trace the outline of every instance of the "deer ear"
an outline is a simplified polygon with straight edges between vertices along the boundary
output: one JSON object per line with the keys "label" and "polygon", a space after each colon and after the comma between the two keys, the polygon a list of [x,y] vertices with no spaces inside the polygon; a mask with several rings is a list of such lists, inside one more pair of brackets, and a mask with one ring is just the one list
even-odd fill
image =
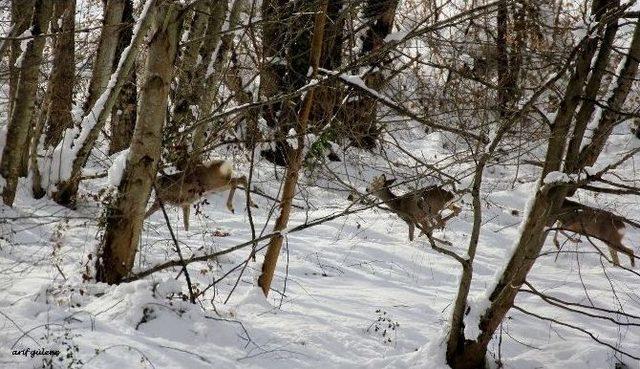
{"label": "deer ear", "polygon": [[385,186],[387,187],[393,184],[397,179],[395,178],[387,180],[386,179],[385,177]]}

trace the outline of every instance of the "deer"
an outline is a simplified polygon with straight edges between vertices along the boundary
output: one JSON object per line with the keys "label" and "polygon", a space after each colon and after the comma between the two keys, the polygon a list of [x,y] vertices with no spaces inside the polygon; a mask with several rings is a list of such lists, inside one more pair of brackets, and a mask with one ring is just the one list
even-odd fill
{"label": "deer", "polygon": [[229,193],[226,204],[228,210],[234,213],[233,200],[236,188],[240,186],[245,189],[251,207],[258,207],[250,199],[246,176],[234,177],[231,163],[226,160],[215,160],[208,163],[197,165],[184,171],[169,175],[163,175],[157,178],[155,184],[156,199],[145,215],[145,219],[161,208],[162,204],[179,205],[183,211],[183,219],[185,230],[189,230],[189,223],[190,205],[202,197],[208,194],[222,192],[229,189]]}
{"label": "deer", "polygon": [[635,256],[633,250],[623,245],[622,242],[625,232],[625,222],[629,223],[637,227],[640,225],[625,218],[602,209],[593,208],[570,200],[565,199],[561,207],[557,216],[557,226],[553,241],[557,249],[561,249],[557,238],[559,232],[566,236],[569,240],[576,242],[566,231],[571,232],[600,240],[608,246],[614,266],[621,266],[617,252],[621,252],[629,256],[632,268],[635,266]]}
{"label": "deer", "polygon": [[[409,240],[413,242],[415,229],[416,225],[424,233],[431,235],[431,231],[435,228],[443,228],[447,221],[460,213],[461,209],[459,206],[453,203],[454,194],[438,186],[432,186],[400,196],[395,195],[389,188],[397,179],[389,179],[383,174],[373,179],[366,191],[381,200],[409,226]],[[450,209],[453,213],[442,219],[441,212],[445,209]]]}

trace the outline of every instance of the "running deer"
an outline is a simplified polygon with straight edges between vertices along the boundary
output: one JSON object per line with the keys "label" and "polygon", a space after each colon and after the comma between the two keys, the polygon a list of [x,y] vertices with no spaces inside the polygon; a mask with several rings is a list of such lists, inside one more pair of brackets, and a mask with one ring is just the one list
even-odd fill
{"label": "running deer", "polygon": [[[233,177],[233,171],[230,162],[225,160],[217,160],[204,164],[198,165],[183,172],[160,176],[155,182],[156,199],[145,215],[146,219],[159,209],[163,203],[182,207],[185,230],[189,229],[189,219],[190,205],[207,194],[221,192],[230,189],[226,206],[233,214],[233,199],[236,187],[242,186],[249,197],[247,181],[245,176]],[[257,207],[250,199],[251,207]]]}
{"label": "running deer", "polygon": [[[454,194],[437,186],[428,187],[405,195],[399,196],[392,193],[388,186],[394,183],[396,179],[391,179],[387,180],[385,175],[383,174],[373,179],[366,192],[375,196],[380,199],[409,226],[409,241],[413,240],[416,225],[424,233],[430,234],[434,228],[443,228],[447,220],[458,215],[462,211],[460,207],[453,203]],[[453,213],[442,219],[441,212],[445,209],[450,209]]]}
{"label": "running deer", "polygon": [[618,251],[628,255],[630,259],[632,268],[635,264],[635,258],[633,250],[623,245],[622,241],[625,231],[625,222],[633,223],[624,218],[605,210],[589,207],[570,200],[565,200],[559,212],[558,219],[558,226],[553,241],[559,250],[560,245],[557,239],[558,232],[562,232],[566,236],[572,241],[576,242],[564,231],[568,231],[594,238],[606,243],[609,249],[612,259],[614,265],[620,266],[618,255]]}

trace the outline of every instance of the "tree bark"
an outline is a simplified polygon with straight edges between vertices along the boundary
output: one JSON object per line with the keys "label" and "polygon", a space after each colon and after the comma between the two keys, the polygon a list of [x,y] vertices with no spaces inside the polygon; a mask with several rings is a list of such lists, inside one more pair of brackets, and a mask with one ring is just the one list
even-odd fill
{"label": "tree bark", "polygon": [[507,85],[508,81],[509,67],[509,63],[507,43],[508,23],[508,8],[506,0],[501,0],[498,6],[496,18],[497,29],[496,48],[497,69],[498,81],[498,87],[497,96],[498,108],[501,118],[505,116],[507,107],[506,107],[509,97]]}
{"label": "tree bark", "polygon": [[[353,146],[371,150],[376,147],[381,130],[377,121],[377,99],[359,91],[354,91],[354,97],[351,101],[340,108],[339,115],[338,131],[337,135],[347,137]],[[367,0],[363,11],[368,27],[363,42],[361,54],[364,55],[376,53],[385,43],[385,38],[391,33],[398,4],[398,0]],[[386,81],[381,67],[387,62],[385,59],[386,55],[379,55],[368,67],[369,71],[362,77],[366,86],[376,91],[380,91]]]}
{"label": "tree bark", "polygon": [[[328,2],[327,15],[327,20],[324,39],[322,49],[322,56],[320,62],[320,67],[329,70],[338,70],[342,63],[343,42],[344,36],[345,12],[343,12],[344,0],[332,0]],[[337,109],[337,105],[341,100],[341,96],[344,96],[342,83],[339,80],[319,86],[315,91],[315,102],[312,108],[310,120],[310,124],[317,133],[330,123],[334,117]]]}
{"label": "tree bark", "polygon": [[2,190],[2,197],[5,205],[12,206],[14,200],[25,146],[28,146],[28,133],[32,119],[37,90],[40,65],[42,61],[42,55],[45,42],[45,37],[37,37],[47,31],[52,4],[51,0],[36,0],[31,25],[31,32],[34,37],[27,42],[26,49],[22,55],[19,78],[16,89],[16,102],[12,111],[7,130],[7,138],[0,164],[0,173],[6,182]]}
{"label": "tree bark", "polygon": [[[31,25],[33,14],[35,0],[11,0],[11,10],[12,34],[17,37],[22,35]],[[16,96],[17,88],[20,75],[20,68],[15,65],[16,61],[23,51],[21,49],[21,40],[12,40],[7,42],[10,44],[9,69],[9,117],[11,116]]]}
{"label": "tree bark", "polygon": [[[314,91],[312,87],[305,96],[296,128],[297,140],[297,146],[293,151],[289,159],[282,193],[281,210],[274,227],[274,231],[278,232],[286,229],[291,212],[292,204],[302,163],[305,139],[309,117],[314,96]],[[327,0],[321,0],[316,13],[308,65],[312,68],[311,79],[316,77],[322,50],[322,46],[324,34],[327,6]],[[270,238],[262,268],[262,272],[258,279],[258,285],[262,288],[264,295],[268,296],[275,271],[284,236],[280,234]]]}
{"label": "tree bark", "polygon": [[[167,132],[172,135],[183,131],[197,120],[197,112],[192,109],[198,105],[198,101],[204,90],[200,88],[201,82],[197,79],[203,77],[197,75],[197,71],[200,67],[198,59],[201,46],[207,40],[203,37],[206,32],[210,7],[209,3],[202,1],[195,6],[188,30],[188,35],[185,47],[182,51],[176,78],[177,82],[172,100],[175,101],[172,114]],[[176,157],[171,160],[179,170],[186,170],[192,159],[191,156],[190,137],[186,134],[177,137],[178,144],[174,153]]]}
{"label": "tree bark", "polygon": [[97,51],[89,87],[89,93],[84,105],[84,110],[86,114],[105,89],[110,78],[120,32],[120,25],[122,21],[125,4],[125,0],[107,0],[104,7],[104,11],[103,22]]}
{"label": "tree bark", "polygon": [[[12,15],[13,33],[17,33],[16,36],[20,36],[24,32],[30,27],[34,9],[35,0],[26,0],[24,1],[12,1]],[[14,64],[22,52],[21,46],[22,40],[12,40],[6,43],[11,43],[11,50],[9,64],[9,111],[9,118],[16,101],[17,84],[20,74],[20,68]],[[28,172],[28,145],[24,145],[22,152],[19,173],[20,178],[26,176]],[[29,124],[26,141],[29,142],[32,136],[32,125]]]}
{"label": "tree bark", "polygon": [[[571,190],[570,186],[554,186],[542,185],[543,180],[549,172],[560,170],[562,162],[566,160],[565,149],[570,140],[571,121],[584,88],[598,44],[597,38],[589,38],[583,44],[576,61],[574,72],[565,91],[564,98],[552,126],[545,160],[537,189],[523,223],[521,234],[509,262],[502,273],[499,282],[492,291],[489,298],[491,304],[481,317],[479,324],[480,332],[479,337],[468,337],[464,344],[458,346],[457,354],[449,356],[449,364],[455,369],[484,368],[488,343],[512,306],[520,287],[525,281],[538,256],[546,238],[545,227],[549,227],[555,222],[558,211],[567,194]],[[626,97],[630,82],[637,70],[637,61],[640,56],[640,32],[636,26],[629,55],[610,101],[610,107],[621,107]],[[596,1],[592,9],[592,14],[597,14],[601,3]],[[580,161],[577,171],[581,169],[591,161]],[[603,117],[599,125],[608,125],[610,121]],[[595,146],[595,158],[601,152]],[[605,43],[601,46],[611,47]]]}
{"label": "tree bark", "polygon": [[44,148],[50,155],[52,150],[60,141],[64,130],[71,127],[73,121],[71,112],[73,104],[73,92],[75,76],[75,13],[76,5],[75,0],[61,0],[55,2],[53,8],[53,19],[51,23],[51,29],[54,34],[53,53],[53,62],[50,79],[44,99],[44,106],[35,128],[31,145],[32,169],[33,176],[32,185],[33,194],[35,198],[41,198],[46,193],[42,187],[38,157],[41,153],[40,140],[41,135],[44,129]]}
{"label": "tree bark", "polygon": [[640,27],[636,24],[634,33],[628,53],[625,57],[623,65],[612,93],[608,100],[597,126],[595,130],[590,144],[586,146],[582,149],[578,158],[578,168],[582,168],[594,165],[597,159],[604,148],[606,142],[611,134],[613,129],[620,121],[623,105],[626,100],[632,85],[637,75],[640,58]]}
{"label": "tree bark", "polygon": [[[57,145],[61,138],[63,131],[72,125],[73,90],[75,77],[75,55],[74,51],[75,39],[75,0],[56,0],[54,7],[52,29],[56,33],[53,52],[53,64],[50,81],[51,85],[51,92],[49,106],[49,117],[46,127],[44,143],[46,147]],[[57,25],[60,18],[60,26]]]}
{"label": "tree bark", "polygon": [[[129,147],[135,126],[137,110],[137,71],[133,67],[127,81],[123,86],[119,97],[111,112],[111,138],[109,146],[109,155],[112,155]],[[133,35],[133,29],[135,22],[133,15],[133,5],[132,0],[125,0],[122,18],[122,25],[119,32],[118,41],[112,67],[112,71],[117,70],[117,64],[125,48],[131,43]]]}
{"label": "tree bark", "polygon": [[[609,63],[609,58],[618,28],[618,18],[608,24],[604,31],[604,35],[600,34],[603,40],[598,52],[589,80],[586,87],[580,108],[576,116],[575,123],[571,139],[568,146],[566,168],[568,172],[575,172],[579,164],[577,160],[587,126],[591,120],[595,107],[597,99],[606,70]],[[608,10],[612,10],[619,6],[619,0],[606,2],[604,11]],[[599,12],[596,17],[599,21],[603,12]]]}
{"label": "tree bark", "polygon": [[121,57],[116,71],[112,76],[105,90],[90,110],[84,116],[79,133],[72,130],[65,131],[65,136],[54,152],[54,156],[63,157],[73,162],[68,172],[54,171],[50,185],[54,185],[53,199],[59,204],[69,207],[74,207],[81,176],[81,172],[86,162],[98,136],[119,96],[121,90],[126,81],[126,77],[131,73],[138,51],[153,17],[156,0],[147,0],[140,18],[137,22],[132,41]]}
{"label": "tree bark", "polygon": [[[291,92],[296,88],[294,64],[291,56],[308,52],[308,47],[293,44],[294,32],[305,34],[309,32],[309,27],[295,27],[296,20],[305,12],[301,9],[307,3],[284,0],[267,0],[262,2],[261,12],[264,23],[262,31],[262,64],[260,70],[260,81],[259,94],[266,102],[262,109],[262,117],[268,126],[274,130],[273,138],[275,149],[261,150],[261,156],[277,165],[286,166],[293,151],[286,138],[295,121],[297,104],[289,98],[282,101],[270,101],[280,95]],[[293,50],[297,45],[301,50]]]}
{"label": "tree bark", "polygon": [[[223,35],[217,40],[216,51],[209,60],[214,70],[209,70],[209,67],[200,74],[204,77],[204,84],[201,89],[200,98],[198,101],[198,110],[202,116],[210,113],[213,105],[219,95],[218,93],[221,87],[227,73],[233,45],[233,41],[235,33],[231,32]],[[196,160],[201,160],[203,152],[207,142],[207,136],[206,134],[209,124],[204,123],[195,127],[193,134],[193,138],[192,157]],[[240,20],[240,12],[246,0],[234,0],[229,12],[227,23],[229,29],[234,29],[238,24]]]}
{"label": "tree bark", "polygon": [[[219,68],[216,64],[219,54],[222,48],[223,26],[227,25],[227,29],[232,29],[236,24],[239,13],[240,5],[244,0],[234,0],[230,10],[228,2],[217,2],[210,5],[210,11],[211,15],[208,22],[205,39],[200,50],[200,57],[202,60],[198,67],[194,80],[196,81],[198,90],[196,104],[199,114],[198,118],[205,116],[210,112],[213,102],[213,97],[217,92],[218,86],[214,84],[214,79],[218,71],[213,70],[214,67]],[[208,124],[204,123],[194,129],[196,130],[205,130]],[[200,156],[202,152],[195,152],[196,156]],[[194,142],[193,148],[200,146]],[[194,131],[193,136],[199,135]]]}
{"label": "tree bark", "polygon": [[146,76],[140,93],[140,107],[137,118],[136,126],[121,182],[118,187],[118,191],[108,211],[101,255],[96,264],[96,281],[112,284],[118,283],[130,273],[135,257],[142,226],[145,210],[156,175],[161,152],[162,137],[161,133],[164,123],[178,39],[178,5],[160,5],[154,33],[151,40],[145,66]]}

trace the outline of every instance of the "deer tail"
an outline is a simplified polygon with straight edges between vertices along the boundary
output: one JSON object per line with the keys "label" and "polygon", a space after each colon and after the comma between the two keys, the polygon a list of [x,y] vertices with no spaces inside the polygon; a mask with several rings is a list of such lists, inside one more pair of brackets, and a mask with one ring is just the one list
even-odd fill
{"label": "deer tail", "polygon": [[231,162],[227,160],[224,160],[220,165],[219,170],[222,175],[225,176],[231,177],[233,173],[233,170]]}

